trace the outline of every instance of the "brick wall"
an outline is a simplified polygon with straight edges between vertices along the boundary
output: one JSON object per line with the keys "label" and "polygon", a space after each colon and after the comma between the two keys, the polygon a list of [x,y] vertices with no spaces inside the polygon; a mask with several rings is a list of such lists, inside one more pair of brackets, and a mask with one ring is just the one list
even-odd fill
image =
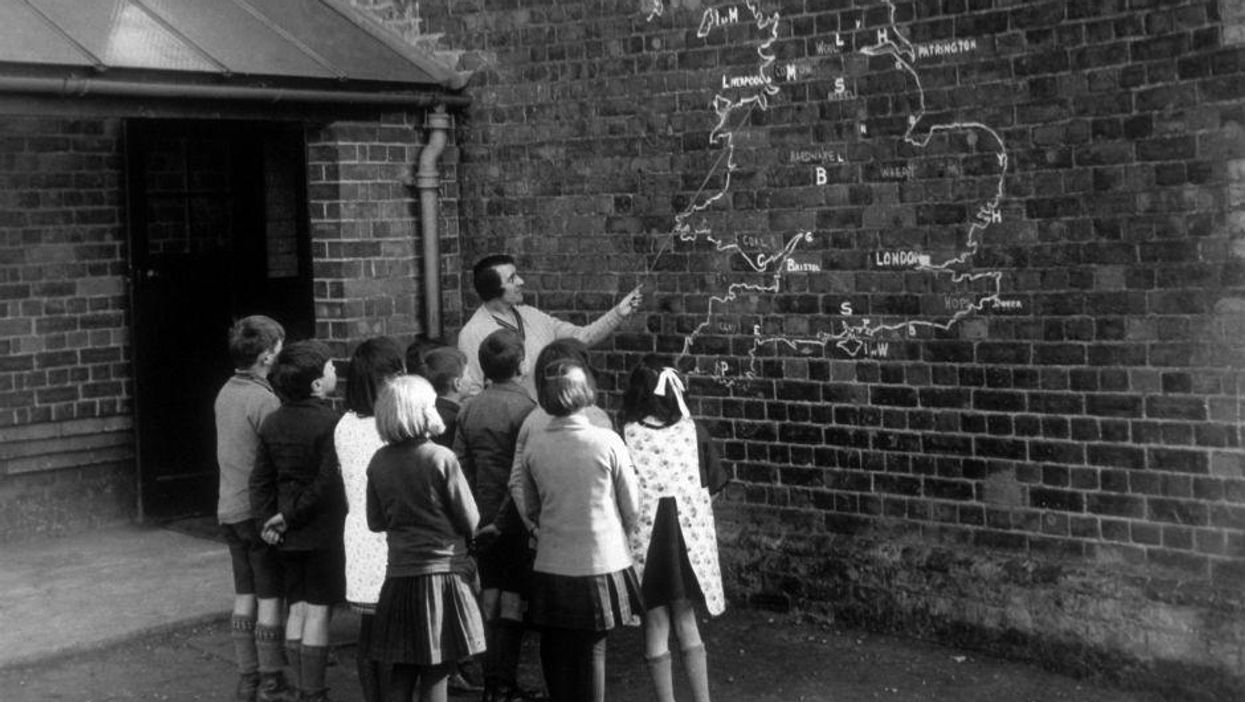
{"label": "brick wall", "polygon": [[732,600],[787,603],[809,612],[1017,653],[1075,669],[1103,669],[1132,680],[1240,691],[1245,633],[1240,583],[1245,575],[1245,460],[1240,431],[1245,383],[1245,221],[1240,217],[1245,156],[1245,19],[1234,2],[923,0],[915,2],[568,2],[527,4],[480,2],[384,2],[390,11],[418,10],[421,27],[475,68],[473,107],[460,123],[463,262],[502,248],[515,254],[541,308],[576,321],[599,314],[636,280],[648,284],[648,312],[600,348],[609,389],[641,351],[667,351],[693,374],[694,409],[721,440],[737,480],[718,513]]}
{"label": "brick wall", "polygon": [[4,184],[0,198],[0,511],[0,541],[39,532],[70,531],[128,519],[133,513],[133,458],[129,419],[131,400],[124,231],[122,227],[120,121],[6,117],[0,125],[0,177]]}
{"label": "brick wall", "polygon": [[[308,132],[309,207],[314,265],[317,337],[332,343],[336,356],[348,358],[350,343],[376,335],[389,335],[405,342],[424,330],[422,255],[419,196],[414,177],[425,136],[422,114],[395,114],[370,122],[338,122],[319,127]],[[440,238],[447,280],[454,283],[444,288],[443,305],[450,316],[447,323],[458,324],[461,306],[456,284],[457,238],[454,172],[455,149],[447,148],[439,163],[443,181]]]}

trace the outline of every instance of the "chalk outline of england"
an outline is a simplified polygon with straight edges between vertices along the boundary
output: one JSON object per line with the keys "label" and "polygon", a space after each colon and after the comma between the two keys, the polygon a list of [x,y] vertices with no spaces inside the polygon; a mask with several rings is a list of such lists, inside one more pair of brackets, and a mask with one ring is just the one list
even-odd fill
{"label": "chalk outline of england", "polygon": [[[978,250],[982,232],[1001,220],[1000,206],[1009,161],[1002,137],[990,126],[974,121],[931,124],[923,137],[916,135],[926,115],[925,91],[914,65],[920,55],[939,56],[941,52],[917,50],[895,23],[896,8],[892,0],[880,0],[889,8],[886,28],[877,30],[878,43],[859,50],[868,57],[890,55],[897,69],[907,72],[917,86],[918,105],[901,140],[923,150],[937,133],[974,130],[986,133],[997,145],[998,179],[993,196],[972,216],[963,252],[937,263],[923,256],[911,270],[949,276],[954,285],[989,280],[992,291],[960,308],[943,322],[919,319],[882,323],[863,316],[854,325],[845,320],[840,332],[822,331],[811,337],[764,335],[760,325],[754,325],[748,365],[739,378],[728,376],[729,366],[723,361],[716,362],[710,376],[729,387],[740,379],[756,379],[757,351],[766,344],[784,344],[793,349],[817,346],[826,348],[832,343],[854,358],[872,342],[904,332],[915,337],[919,328],[947,331],[964,318],[991,305],[1001,305],[1001,271],[959,272],[954,267],[966,265]],[[770,34],[757,48],[759,92],[735,101],[719,93],[712,102],[718,121],[709,136],[710,143],[721,144],[724,149],[687,208],[676,216],[672,234],[687,242],[703,237],[719,252],[728,251],[739,255],[754,271],[772,273],[767,284],[737,283],[729,285],[723,294],[710,296],[705,319],[685,337],[680,359],[690,355],[695,341],[711,323],[715,307],[737,299],[740,293],[779,293],[786,262],[801,244],[814,242],[814,233],[805,231],[792,236],[783,248],[773,253],[751,253],[742,249],[738,243],[719,240],[704,221],[693,227],[689,220],[729,193],[732,172],[736,169],[734,132],[729,129],[730,116],[739,109],[747,109],[739,124],[743,124],[753,109],[768,110],[769,98],[781,91],[768,73],[776,59],[770,50],[777,37],[780,13],[764,14],[757,3],[747,0],[745,5],[758,29]],[[703,10],[697,36],[702,38],[721,25],[717,20],[722,8],[712,7]],[[701,199],[705,186],[724,161],[723,187]],[[645,0],[648,22],[663,14],[664,4],[661,0]],[[956,40],[957,51],[975,49],[975,40]]]}

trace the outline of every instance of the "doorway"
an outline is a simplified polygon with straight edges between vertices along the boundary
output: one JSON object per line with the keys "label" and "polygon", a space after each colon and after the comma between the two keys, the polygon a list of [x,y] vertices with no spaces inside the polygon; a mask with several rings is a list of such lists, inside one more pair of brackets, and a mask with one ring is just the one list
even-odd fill
{"label": "doorway", "polygon": [[288,339],[310,338],[314,333],[314,311],[306,191],[305,141],[302,124],[134,119],[126,123],[128,216],[132,289],[135,407],[139,470],[140,514],[145,521],[214,514],[217,496],[214,414],[215,395],[233,370],[227,347],[227,332],[234,319],[251,314],[267,314],[283,324]]}

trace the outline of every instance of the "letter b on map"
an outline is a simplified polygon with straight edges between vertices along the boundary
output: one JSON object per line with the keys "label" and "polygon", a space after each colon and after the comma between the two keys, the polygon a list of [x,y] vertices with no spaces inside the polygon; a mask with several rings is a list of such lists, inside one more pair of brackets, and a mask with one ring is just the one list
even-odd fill
{"label": "letter b on map", "polygon": [[826,168],[819,166],[815,168],[816,174],[816,185],[825,185],[828,181],[828,174]]}

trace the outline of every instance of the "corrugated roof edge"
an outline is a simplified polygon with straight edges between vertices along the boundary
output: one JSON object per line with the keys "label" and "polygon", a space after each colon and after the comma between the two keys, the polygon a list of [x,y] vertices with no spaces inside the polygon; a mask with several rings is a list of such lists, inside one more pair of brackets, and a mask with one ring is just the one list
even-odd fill
{"label": "corrugated roof edge", "polygon": [[468,71],[459,71],[446,65],[427,53],[419,50],[409,44],[399,35],[387,27],[375,17],[356,7],[347,0],[318,0],[355,24],[394,51],[436,79],[441,86],[451,90],[461,90],[471,78],[472,73]]}

